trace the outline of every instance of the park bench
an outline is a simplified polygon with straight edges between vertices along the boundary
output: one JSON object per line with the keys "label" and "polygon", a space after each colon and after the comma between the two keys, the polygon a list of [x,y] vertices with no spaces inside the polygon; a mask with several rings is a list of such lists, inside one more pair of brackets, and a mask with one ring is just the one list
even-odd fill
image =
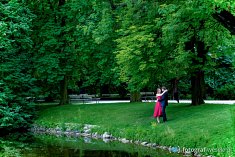
{"label": "park bench", "polygon": [[97,97],[97,95],[92,95],[84,94],[80,94],[78,95],[69,95],[70,101],[71,102],[78,102],[82,101],[83,103],[83,104],[87,102],[96,101],[94,102],[99,103],[100,98]]}
{"label": "park bench", "polygon": [[120,95],[118,94],[101,94],[103,98],[104,97],[116,97]]}
{"label": "park bench", "polygon": [[89,95],[92,99],[92,101],[96,101],[94,102],[99,103],[100,99],[97,94],[91,94],[93,95]]}
{"label": "park bench", "polygon": [[146,101],[144,102],[148,101],[152,101],[153,103],[156,99],[156,95],[154,95],[154,92],[140,92],[142,99]]}

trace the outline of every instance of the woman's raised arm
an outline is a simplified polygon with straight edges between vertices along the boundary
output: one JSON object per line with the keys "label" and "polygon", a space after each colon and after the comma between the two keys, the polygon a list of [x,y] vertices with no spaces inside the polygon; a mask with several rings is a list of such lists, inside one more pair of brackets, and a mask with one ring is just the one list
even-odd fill
{"label": "woman's raised arm", "polygon": [[163,93],[159,94],[157,95],[160,96],[161,96],[166,92],[168,91],[166,89]]}

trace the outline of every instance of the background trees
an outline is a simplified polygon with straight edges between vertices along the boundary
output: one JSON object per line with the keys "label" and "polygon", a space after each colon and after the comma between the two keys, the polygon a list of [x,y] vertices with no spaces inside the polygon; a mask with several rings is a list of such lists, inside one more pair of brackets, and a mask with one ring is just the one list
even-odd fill
{"label": "background trees", "polygon": [[1,1],[0,4],[0,52],[0,74],[1,78],[0,83],[0,125],[1,135],[9,132],[18,128],[24,129],[28,127],[28,124],[32,122],[32,116],[34,113],[32,108],[28,102],[26,101],[26,97],[32,96],[36,89],[35,80],[32,76],[33,71],[32,65],[33,61],[32,56],[32,48],[33,42],[31,38],[31,34],[32,20],[35,17],[27,7],[16,1],[12,0],[13,1]]}
{"label": "background trees", "polygon": [[[207,68],[206,63],[210,61],[208,53],[220,55],[218,49],[226,45],[231,45],[234,41],[234,37],[231,36],[229,31],[227,30],[214,19],[213,16],[215,10],[209,8],[213,8],[213,3],[202,1],[197,1],[193,2],[188,0],[187,2],[183,2],[175,4],[170,4],[165,7],[170,7],[175,6],[175,11],[171,12],[171,16],[168,17],[167,23],[164,27],[164,31],[165,37],[169,42],[169,46],[176,43],[176,47],[177,51],[181,51],[187,54],[187,59],[190,63],[190,69],[187,69],[187,73],[191,74],[192,98],[192,105],[198,105],[204,103],[203,100],[205,97],[205,71]],[[213,31],[216,30],[216,32]]]}
{"label": "background trees", "polygon": [[176,1],[152,2],[138,1],[138,3],[127,3],[127,5],[120,17],[121,27],[118,31],[120,36],[117,40],[118,46],[116,59],[119,65],[121,80],[128,82],[130,90],[139,90],[148,84],[152,85],[153,82],[159,84],[163,81],[168,81],[176,78],[185,77],[186,75],[190,75],[192,96],[192,105],[204,104],[205,93],[205,71],[209,71],[208,66],[207,66],[211,61],[211,56],[219,56],[223,54],[218,50],[222,47],[234,44],[234,37],[219,22],[215,20],[213,16],[218,10],[212,9],[216,6],[214,2],[206,1]]}
{"label": "background trees", "polygon": [[[34,31],[33,38],[35,42],[34,48],[35,70],[35,76],[38,80],[38,84],[42,87],[40,93],[46,96],[55,97],[59,94],[60,104],[62,105],[68,103],[68,95],[67,90],[69,85],[75,84],[75,82],[80,79],[80,71],[81,61],[84,59],[81,57],[82,51],[82,45],[86,44],[87,40],[83,40],[82,31],[79,27],[79,22],[81,23],[85,20],[83,16],[86,15],[77,16],[77,13],[83,9],[86,9],[90,6],[80,4],[76,4],[76,2],[70,1],[66,1],[61,0],[54,3],[50,1],[45,0],[40,2],[33,2],[30,6],[31,8],[38,17],[34,20]],[[81,6],[78,8],[74,9],[75,6]],[[53,90],[55,95],[51,95]],[[45,86],[41,86],[42,83]]]}
{"label": "background trees", "polygon": [[[38,92],[48,98],[52,97],[60,99],[60,104],[64,104],[68,103],[68,89],[71,91],[80,92],[79,88],[84,88],[93,93],[103,93],[103,87],[122,87],[122,82],[127,83],[127,88],[132,94],[133,101],[140,101],[139,91],[143,89],[154,91],[159,86],[169,84],[175,80],[184,79],[191,79],[191,86],[193,105],[202,104],[206,94],[205,72],[209,75],[211,65],[217,63],[212,60],[226,52],[219,50],[223,47],[233,50],[234,39],[222,24],[215,19],[215,15],[221,10],[227,9],[229,3],[222,1],[219,3],[212,1],[163,1],[159,2],[151,1],[82,1],[63,1],[65,0],[53,1],[45,0],[38,2],[27,2],[30,8],[37,16],[33,23],[33,30],[34,51],[33,55],[34,63],[34,77],[37,78]],[[177,83],[172,88],[177,89]]]}
{"label": "background trees", "polygon": [[110,2],[92,1],[61,1],[53,3],[47,0],[39,2],[32,2],[30,7],[38,17],[34,21],[34,36],[33,36],[35,43],[34,49],[35,67],[35,76],[38,80],[38,85],[41,86],[41,94],[45,96],[54,97],[60,93],[59,97],[61,105],[68,103],[68,88],[74,91],[78,91],[79,90],[77,86],[85,88],[94,87],[91,89],[95,94],[101,85],[107,85],[118,84],[117,77],[112,69],[115,66],[113,53],[115,45],[113,39],[115,35],[114,27],[115,19],[114,20]]}
{"label": "background trees", "polygon": [[191,92],[192,98],[192,105],[198,105],[204,103],[204,98],[209,95],[210,97],[232,99],[234,84],[234,55],[235,45],[234,28],[235,7],[233,1],[227,0],[216,1],[212,0],[184,1],[159,1],[125,0],[89,1],[59,0],[55,1],[47,0],[36,1],[24,0],[0,1],[0,60],[1,92],[0,99],[1,127],[6,130],[20,128],[31,122],[31,112],[26,98],[42,95],[48,99],[60,99],[60,105],[68,104],[68,93],[79,93],[81,88],[86,89],[91,93],[100,93],[109,89],[118,91],[122,95],[126,95],[126,88],[131,94],[131,102],[141,101],[140,94],[141,90],[155,91],[157,87],[164,85],[172,86],[174,92],[179,85],[183,94]]}
{"label": "background trees", "polygon": [[[42,95],[48,98],[59,98],[61,105],[68,103],[68,91],[78,93],[82,87],[93,93],[102,93],[104,87],[114,87],[120,91],[127,85],[127,89],[133,94],[133,101],[140,101],[139,91],[144,89],[154,91],[158,86],[170,84],[176,80],[191,80],[191,87],[193,105],[202,104],[206,94],[205,90],[209,87],[213,89],[211,75],[220,62],[220,57],[229,55],[234,53],[234,38],[226,28],[217,17],[225,10],[233,16],[233,4],[228,1],[215,2],[214,0],[201,1],[137,1],[130,0],[84,1],[62,0],[52,1],[48,0],[36,1],[10,1],[11,4],[25,5],[33,12],[34,16],[28,11],[16,11],[16,16],[12,18],[13,10],[9,11],[9,16],[13,23],[18,20],[19,26],[12,25],[10,30],[17,30],[14,36],[2,33],[1,41],[4,52],[3,57],[10,58],[10,51],[20,52],[19,59],[11,58],[11,66],[7,63],[9,59],[5,59],[2,65],[5,69],[2,75],[5,81],[9,80],[14,92],[30,91],[27,95]],[[13,65],[25,68],[17,76],[21,82],[20,86],[12,81],[11,72]],[[6,22],[1,23],[1,32],[7,32]],[[3,6],[9,2],[2,1]],[[31,26],[34,31],[29,31]],[[174,83],[173,88],[178,86]],[[232,63],[230,68],[234,69]],[[228,70],[229,74],[233,71]],[[17,16],[22,14],[21,18]]]}

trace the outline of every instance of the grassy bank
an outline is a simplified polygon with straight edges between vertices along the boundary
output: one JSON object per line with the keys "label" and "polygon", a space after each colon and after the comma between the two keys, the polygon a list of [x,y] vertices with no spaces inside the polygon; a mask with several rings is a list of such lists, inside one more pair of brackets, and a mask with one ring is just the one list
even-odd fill
{"label": "grassy bank", "polygon": [[[235,121],[235,106],[229,105],[224,105],[208,104],[192,107],[187,104],[170,104],[166,110],[169,122],[156,125],[155,120],[152,118],[154,103],[121,103],[119,104],[94,104],[74,105],[47,107],[44,106],[39,114],[39,118],[35,122],[36,124],[51,127],[55,127],[58,125],[63,126],[67,123],[73,124],[76,129],[76,124],[92,124],[102,126],[93,131],[102,132],[107,131],[117,137],[124,137],[129,139],[145,141],[157,143],[161,145],[174,146],[178,146],[188,148],[229,148],[233,146]],[[221,153],[214,153],[208,152],[208,154],[212,154],[228,156],[230,152],[226,151]]]}

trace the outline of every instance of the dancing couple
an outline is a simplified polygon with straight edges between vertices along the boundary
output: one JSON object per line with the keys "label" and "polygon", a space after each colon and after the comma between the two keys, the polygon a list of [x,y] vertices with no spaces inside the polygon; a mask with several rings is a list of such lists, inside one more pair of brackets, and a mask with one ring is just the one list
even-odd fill
{"label": "dancing couple", "polygon": [[159,88],[157,89],[156,100],[157,98],[156,104],[154,110],[154,116],[153,114],[154,118],[155,118],[157,119],[157,123],[160,123],[160,119],[161,115],[163,118],[163,122],[166,122],[167,120],[166,114],[165,110],[167,105],[168,107],[168,89],[167,91],[166,87],[162,87],[161,89]]}

